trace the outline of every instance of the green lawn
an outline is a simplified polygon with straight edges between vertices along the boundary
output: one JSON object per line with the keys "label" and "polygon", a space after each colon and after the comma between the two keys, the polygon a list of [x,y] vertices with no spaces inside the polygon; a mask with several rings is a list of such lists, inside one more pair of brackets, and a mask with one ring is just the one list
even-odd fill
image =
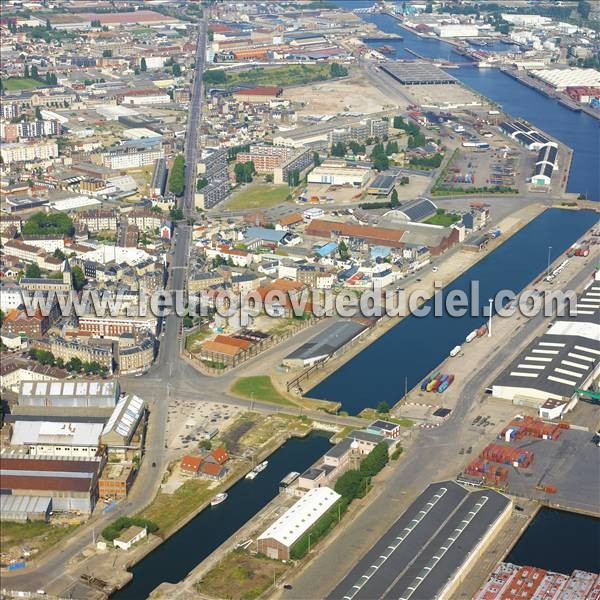
{"label": "green lawn", "polygon": [[45,86],[46,84],[31,78],[20,78],[13,77],[6,79],[2,80],[3,87],[6,91],[10,91],[29,90]]}
{"label": "green lawn", "polygon": [[437,214],[430,218],[425,221],[425,223],[435,225],[440,225],[446,227],[448,227],[462,218],[457,215],[449,213],[443,213],[441,214]]}
{"label": "green lawn", "polygon": [[250,184],[233,195],[227,204],[227,208],[231,209],[260,208],[267,208],[281,203],[286,201],[288,195],[292,193],[293,189],[286,185],[258,184]]}
{"label": "green lawn", "polygon": [[295,406],[292,402],[286,398],[275,389],[269,376],[253,376],[240,378],[235,382],[231,389],[232,392],[249,399],[267,402],[275,404],[290,406]]}

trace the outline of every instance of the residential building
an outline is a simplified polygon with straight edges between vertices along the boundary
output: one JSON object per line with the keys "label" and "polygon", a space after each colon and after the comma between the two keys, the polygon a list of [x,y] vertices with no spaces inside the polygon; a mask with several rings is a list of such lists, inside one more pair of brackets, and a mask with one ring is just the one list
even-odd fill
{"label": "residential building", "polygon": [[107,168],[114,170],[122,170],[138,168],[154,164],[158,160],[164,157],[164,149],[148,150],[140,150],[133,148],[126,151],[109,152],[102,155],[102,165]]}
{"label": "residential building", "polygon": [[52,159],[58,157],[59,152],[57,143],[54,141],[43,141],[45,142],[21,143],[8,143],[0,145],[0,156],[5,164],[9,165],[15,162],[23,162],[42,161]]}

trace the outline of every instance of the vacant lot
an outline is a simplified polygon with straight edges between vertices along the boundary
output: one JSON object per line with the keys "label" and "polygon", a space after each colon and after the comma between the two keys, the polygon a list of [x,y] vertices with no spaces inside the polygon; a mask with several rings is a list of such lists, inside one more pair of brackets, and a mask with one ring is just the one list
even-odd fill
{"label": "vacant lot", "polygon": [[292,193],[293,189],[286,185],[252,184],[243,188],[238,192],[233,194],[226,206],[230,209],[261,208],[271,207],[286,201],[288,196]]}
{"label": "vacant lot", "polygon": [[237,72],[226,72],[226,83],[218,83],[219,87],[231,87],[241,85],[261,85],[284,86],[297,85],[315,81],[331,79],[331,68],[329,64],[316,64],[314,65],[290,65],[272,68],[267,68],[259,67]]}
{"label": "vacant lot", "polygon": [[3,521],[0,527],[0,542],[2,562],[6,562],[11,559],[17,559],[21,557],[24,548],[33,553],[37,556],[69,535],[76,529],[77,525],[56,525],[40,521],[31,521],[23,523],[7,522]]}
{"label": "vacant lot", "polygon": [[248,551],[236,550],[227,555],[195,585],[200,594],[217,598],[226,598],[234,600],[251,600],[258,597],[286,572],[288,568],[284,563],[261,556],[253,556]]}
{"label": "vacant lot", "polygon": [[157,524],[159,528],[158,534],[163,535],[175,527],[179,521],[196,510],[216,493],[214,489],[210,489],[211,481],[199,479],[193,479],[185,482],[173,494],[158,493],[154,500],[149,506],[136,516],[148,519]]}
{"label": "vacant lot", "polygon": [[450,213],[446,213],[443,209],[439,209],[437,214],[430,218],[425,221],[427,224],[438,225],[448,227],[462,218],[458,215]]}
{"label": "vacant lot", "polygon": [[231,391],[236,394],[252,400],[257,400],[276,404],[289,406],[294,404],[292,402],[277,391],[272,382],[270,376],[265,375],[260,376],[244,377],[237,380],[232,387]]}
{"label": "vacant lot", "polygon": [[2,80],[3,88],[7,91],[14,91],[36,89],[34,88],[44,87],[45,84],[41,82],[31,78],[18,78],[13,77],[6,79]]}

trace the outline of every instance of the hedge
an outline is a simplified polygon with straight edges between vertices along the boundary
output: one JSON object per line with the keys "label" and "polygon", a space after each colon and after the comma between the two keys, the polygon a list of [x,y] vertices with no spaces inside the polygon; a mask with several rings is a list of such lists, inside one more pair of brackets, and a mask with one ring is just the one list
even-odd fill
{"label": "hedge", "polygon": [[102,532],[102,536],[108,541],[112,541],[121,535],[121,531],[133,525],[146,528],[149,533],[153,533],[158,530],[158,526],[151,520],[141,518],[125,517],[119,517],[118,519],[106,527]]}

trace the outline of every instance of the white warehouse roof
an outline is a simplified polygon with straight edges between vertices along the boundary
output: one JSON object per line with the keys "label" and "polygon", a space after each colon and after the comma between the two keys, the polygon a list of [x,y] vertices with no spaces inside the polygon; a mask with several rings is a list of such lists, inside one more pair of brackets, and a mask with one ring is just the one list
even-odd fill
{"label": "white warehouse roof", "polygon": [[265,531],[257,539],[274,539],[289,548],[322,516],[332,507],[341,496],[328,487],[321,487],[310,490]]}
{"label": "white warehouse roof", "polygon": [[105,436],[112,431],[114,431],[125,440],[129,441],[140,419],[144,406],[144,401],[136,395],[123,397],[118,403],[102,432],[102,436]]}
{"label": "white warehouse roof", "polygon": [[16,446],[41,444],[46,445],[85,446],[93,447],[98,445],[101,432],[103,427],[102,423],[72,422],[26,421],[15,421],[10,445]]}
{"label": "white warehouse roof", "polygon": [[559,89],[563,89],[570,86],[600,86],[600,73],[594,69],[575,68],[561,69],[532,70],[531,73],[539,79]]}

